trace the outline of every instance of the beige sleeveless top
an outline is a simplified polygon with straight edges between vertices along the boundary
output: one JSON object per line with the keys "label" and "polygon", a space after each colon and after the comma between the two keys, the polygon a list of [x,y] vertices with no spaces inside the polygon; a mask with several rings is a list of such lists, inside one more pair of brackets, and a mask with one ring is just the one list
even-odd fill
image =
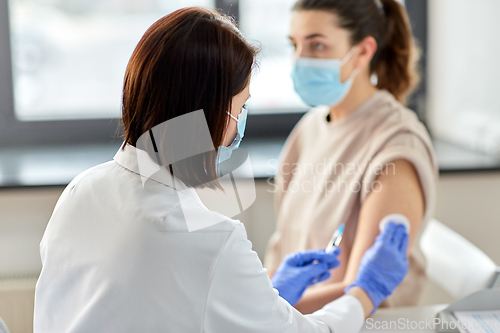
{"label": "beige sleeveless top", "polygon": [[[331,123],[326,120],[329,110],[326,106],[311,109],[297,124],[284,145],[274,186],[277,216],[277,228],[269,243],[265,259],[265,267],[274,272],[285,255],[301,250],[325,248],[334,232],[342,222],[346,225],[343,242],[350,252],[355,236],[359,212],[364,201],[372,190],[377,191],[376,179],[382,167],[395,160],[403,158],[409,160],[417,170],[424,193],[426,210],[419,234],[413,245],[409,259],[409,273],[402,283],[381,306],[415,305],[418,301],[425,279],[425,259],[418,245],[421,233],[428,219],[432,217],[435,202],[438,173],[437,163],[430,139],[426,129],[413,112],[402,105],[387,90],[380,90],[362,105],[345,117]],[[332,277],[324,283],[340,282],[344,278],[333,270]]]}

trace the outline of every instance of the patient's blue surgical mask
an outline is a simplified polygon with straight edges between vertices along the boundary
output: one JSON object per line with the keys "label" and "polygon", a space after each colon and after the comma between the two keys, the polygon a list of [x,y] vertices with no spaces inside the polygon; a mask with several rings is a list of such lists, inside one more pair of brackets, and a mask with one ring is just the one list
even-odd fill
{"label": "patient's blue surgical mask", "polygon": [[295,58],[292,73],[294,88],[297,93],[305,103],[311,106],[325,105],[330,106],[334,106],[341,102],[346,97],[359,70],[357,67],[346,82],[342,83],[340,79],[341,68],[352,56],[357,47],[352,47],[348,54],[342,59]]}
{"label": "patient's blue surgical mask", "polygon": [[229,116],[237,122],[237,131],[236,136],[232,143],[228,147],[224,146],[219,146],[218,159],[218,163],[223,162],[231,157],[232,151],[238,148],[244,135],[246,125],[247,115],[247,109],[244,105],[241,112],[238,116],[238,118],[234,117],[230,112],[227,112]]}

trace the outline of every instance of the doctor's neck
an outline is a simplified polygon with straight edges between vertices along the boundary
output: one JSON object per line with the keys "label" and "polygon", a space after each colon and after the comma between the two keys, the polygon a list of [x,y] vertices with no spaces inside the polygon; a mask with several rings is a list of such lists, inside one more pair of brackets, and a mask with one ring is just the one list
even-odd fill
{"label": "doctor's neck", "polygon": [[354,111],[372,97],[374,93],[378,91],[376,87],[371,84],[369,77],[367,79],[368,73],[363,70],[358,74],[354,80],[351,88],[345,99],[338,104],[330,108],[330,121],[334,122],[343,118],[349,114]]}

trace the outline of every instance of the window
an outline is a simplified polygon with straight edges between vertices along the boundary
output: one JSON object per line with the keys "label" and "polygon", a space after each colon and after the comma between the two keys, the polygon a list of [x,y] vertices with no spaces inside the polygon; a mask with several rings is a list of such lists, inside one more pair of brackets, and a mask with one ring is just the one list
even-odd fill
{"label": "window", "polygon": [[[79,0],[57,1],[9,0],[9,8],[15,111],[16,117],[22,121],[43,121],[47,120],[116,118],[120,117],[120,100],[123,76],[128,60],[137,42],[148,27],[160,17],[186,5],[215,7],[215,0],[176,1],[168,0],[132,0],[118,1],[114,0],[92,1]],[[261,69],[252,82],[253,97],[249,106],[257,112],[267,112],[271,110],[305,110],[306,106],[294,92],[290,76],[292,61],[292,51],[287,38],[291,9],[296,0],[276,0],[272,2],[261,0],[239,0],[239,20],[244,34],[264,47],[260,59]]]}
{"label": "window", "polygon": [[493,0],[440,0],[438,1],[429,1],[429,36],[428,107],[429,121],[433,134],[440,138],[491,154],[500,155],[500,101],[497,94],[500,89],[500,68],[497,64],[497,56],[500,51],[500,42],[497,36],[500,26],[497,15],[500,10],[500,2]]}
{"label": "window", "polygon": [[20,121],[74,119],[119,118],[120,112],[121,92],[126,65],[137,43],[143,34],[152,23],[164,15],[187,5],[211,7],[215,5],[214,0],[192,0],[188,1],[176,0],[101,0],[97,1],[79,0],[54,0],[48,1],[26,0],[9,0],[11,36],[12,62],[14,87],[15,113]]}
{"label": "window", "polygon": [[294,91],[291,76],[293,51],[288,38],[288,32],[291,16],[291,10],[296,0],[239,0],[241,30],[248,39],[257,41],[262,47],[262,52],[259,57],[260,70],[254,77],[251,84],[252,96],[248,107],[254,112],[264,112],[285,110],[290,111],[306,111],[307,107]]}

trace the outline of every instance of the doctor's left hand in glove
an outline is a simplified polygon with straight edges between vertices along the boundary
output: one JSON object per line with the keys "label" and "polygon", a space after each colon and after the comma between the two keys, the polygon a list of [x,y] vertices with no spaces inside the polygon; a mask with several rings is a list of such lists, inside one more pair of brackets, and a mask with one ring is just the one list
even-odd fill
{"label": "doctor's left hand in glove", "polygon": [[339,266],[340,262],[337,257],[340,253],[340,249],[336,248],[332,253],[326,253],[325,250],[312,250],[294,253],[287,256],[285,258],[272,278],[273,287],[279,291],[279,295],[292,305],[297,303],[306,289],[313,284],[327,280],[330,276],[329,270]]}

